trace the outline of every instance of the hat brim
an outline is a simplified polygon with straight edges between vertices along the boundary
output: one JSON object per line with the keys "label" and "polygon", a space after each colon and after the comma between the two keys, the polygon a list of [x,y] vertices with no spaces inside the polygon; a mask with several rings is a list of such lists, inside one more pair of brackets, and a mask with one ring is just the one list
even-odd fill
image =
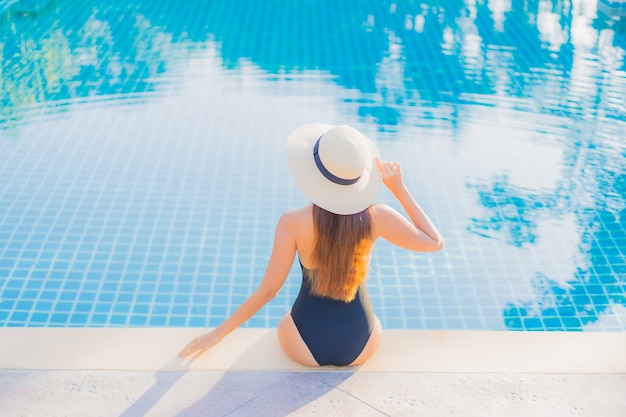
{"label": "hat brim", "polygon": [[324,209],[337,214],[346,215],[358,213],[364,210],[374,203],[382,184],[382,178],[375,161],[378,154],[377,148],[371,140],[367,139],[370,150],[371,159],[368,163],[362,175],[356,183],[349,185],[338,185],[325,178],[316,166],[313,155],[313,150],[316,140],[335,126],[327,124],[314,123],[303,126],[295,130],[289,137],[287,143],[287,158],[290,171],[296,185],[310,201]]}

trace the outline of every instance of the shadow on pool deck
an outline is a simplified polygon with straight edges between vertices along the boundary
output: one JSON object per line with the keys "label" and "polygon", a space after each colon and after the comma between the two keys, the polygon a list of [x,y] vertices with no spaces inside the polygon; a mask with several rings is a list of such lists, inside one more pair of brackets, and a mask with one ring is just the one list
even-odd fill
{"label": "shadow on pool deck", "polygon": [[[214,383],[206,393],[188,403],[175,402],[175,405],[185,407],[173,414],[173,408],[165,415],[174,415],[179,417],[212,415],[219,416],[286,416],[330,393],[354,374],[355,369],[348,367],[339,368],[325,367],[328,372],[302,368],[294,362],[293,366],[306,370],[294,371],[282,371],[268,370],[246,371],[250,363],[265,360],[275,366],[279,366],[275,359],[281,356],[280,348],[274,343],[276,336],[274,331],[266,331],[259,338],[255,337],[245,352],[240,353],[230,369],[218,374],[211,375],[206,382]],[[154,384],[148,389],[123,412],[119,417],[132,417],[148,415],[164,398],[171,397],[176,398],[177,385],[184,385],[191,364],[182,362],[179,358],[173,358],[154,374]],[[187,370],[181,371],[181,366]]]}
{"label": "shadow on pool deck", "polygon": [[[243,371],[228,371],[222,374],[208,392],[187,405],[181,401],[178,405],[184,408],[172,415],[180,417],[213,415],[218,416],[234,415],[249,416],[286,416],[327,395],[353,375],[353,371],[344,370],[326,373],[257,371],[253,372]],[[157,372],[154,384],[120,415],[120,417],[133,417],[146,415],[164,399],[177,383],[181,383],[185,373],[179,372]]]}
{"label": "shadow on pool deck", "polygon": [[[333,371],[323,372],[316,370],[288,371],[275,371],[271,370],[251,371],[242,370],[251,359],[261,362],[264,358],[272,362],[272,355],[262,354],[266,349],[262,347],[275,338],[274,332],[267,332],[248,347],[233,364],[233,369],[213,375],[204,382],[213,384],[208,391],[196,399],[183,402],[173,401],[172,406],[185,407],[175,413],[171,408],[167,414],[181,417],[214,415],[219,416],[233,415],[250,416],[286,416],[328,394],[354,374],[354,368],[337,368]],[[173,358],[154,374],[154,383],[122,413],[119,417],[132,417],[148,415],[165,398],[179,398],[176,392],[181,390],[177,385],[184,386],[189,372],[189,363],[182,363],[179,358]],[[181,366],[188,369],[181,372]],[[325,367],[326,371],[334,367]]]}

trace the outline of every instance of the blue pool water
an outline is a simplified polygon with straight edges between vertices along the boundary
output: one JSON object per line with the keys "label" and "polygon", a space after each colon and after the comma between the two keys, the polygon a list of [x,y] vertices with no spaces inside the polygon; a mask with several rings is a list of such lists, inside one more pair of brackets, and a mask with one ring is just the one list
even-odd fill
{"label": "blue pool water", "polygon": [[[0,326],[215,326],[258,285],[269,255],[275,223],[283,210],[307,203],[291,182],[283,155],[287,134],[304,123],[319,122],[354,125],[374,140],[384,158],[402,162],[406,182],[447,239],[444,252],[416,255],[378,241],[368,283],[375,308],[386,328],[626,331],[626,26],[620,1],[608,8],[600,1],[384,1],[248,1],[226,0],[177,2],[68,0],[0,1]],[[295,297],[301,281],[295,266],[280,294],[245,325],[256,327],[275,326]],[[390,194],[383,189],[379,199],[398,207]]]}

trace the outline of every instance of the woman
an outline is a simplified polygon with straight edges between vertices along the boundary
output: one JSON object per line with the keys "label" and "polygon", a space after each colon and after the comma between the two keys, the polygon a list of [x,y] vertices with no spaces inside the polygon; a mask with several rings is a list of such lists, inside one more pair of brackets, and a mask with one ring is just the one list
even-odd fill
{"label": "woman", "polygon": [[[251,317],[277,294],[286,279],[297,253],[303,274],[302,286],[291,310],[283,318],[278,327],[278,337],[283,348],[292,359],[307,366],[338,365],[360,365],[376,351],[382,331],[380,322],[373,312],[367,292],[366,275],[374,242],[381,237],[396,245],[413,251],[430,252],[440,250],[444,244],[441,235],[404,185],[400,165],[395,162],[380,161],[375,144],[352,127],[309,123],[290,134],[287,146],[288,164],[295,183],[313,204],[285,212],[278,221],[272,253],[260,286],[233,314],[215,329],[193,340],[178,355],[193,360],[221,341],[224,337]],[[411,222],[391,207],[374,201],[383,182],[400,202]]]}

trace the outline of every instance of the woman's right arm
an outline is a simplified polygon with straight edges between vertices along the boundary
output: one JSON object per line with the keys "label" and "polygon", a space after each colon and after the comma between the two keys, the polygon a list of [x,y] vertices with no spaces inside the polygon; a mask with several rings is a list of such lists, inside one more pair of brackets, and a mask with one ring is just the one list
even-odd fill
{"label": "woman's right arm", "polygon": [[395,162],[376,160],[384,183],[398,200],[411,220],[412,224],[405,217],[389,206],[382,204],[374,205],[376,231],[378,236],[382,237],[392,243],[404,248],[415,251],[432,252],[442,249],[444,245],[444,241],[440,233],[424,211],[415,200],[404,184],[400,164]]}
{"label": "woman's right arm", "polygon": [[296,253],[296,244],[294,236],[294,229],[292,217],[286,212],[280,218],[276,228],[273,249],[263,278],[257,290],[252,294],[225,320],[215,329],[196,338],[187,344],[179,354],[181,358],[194,360],[202,355],[208,350],[217,344],[235,329],[245,322],[272,299],[284,284],[293,263]]}

